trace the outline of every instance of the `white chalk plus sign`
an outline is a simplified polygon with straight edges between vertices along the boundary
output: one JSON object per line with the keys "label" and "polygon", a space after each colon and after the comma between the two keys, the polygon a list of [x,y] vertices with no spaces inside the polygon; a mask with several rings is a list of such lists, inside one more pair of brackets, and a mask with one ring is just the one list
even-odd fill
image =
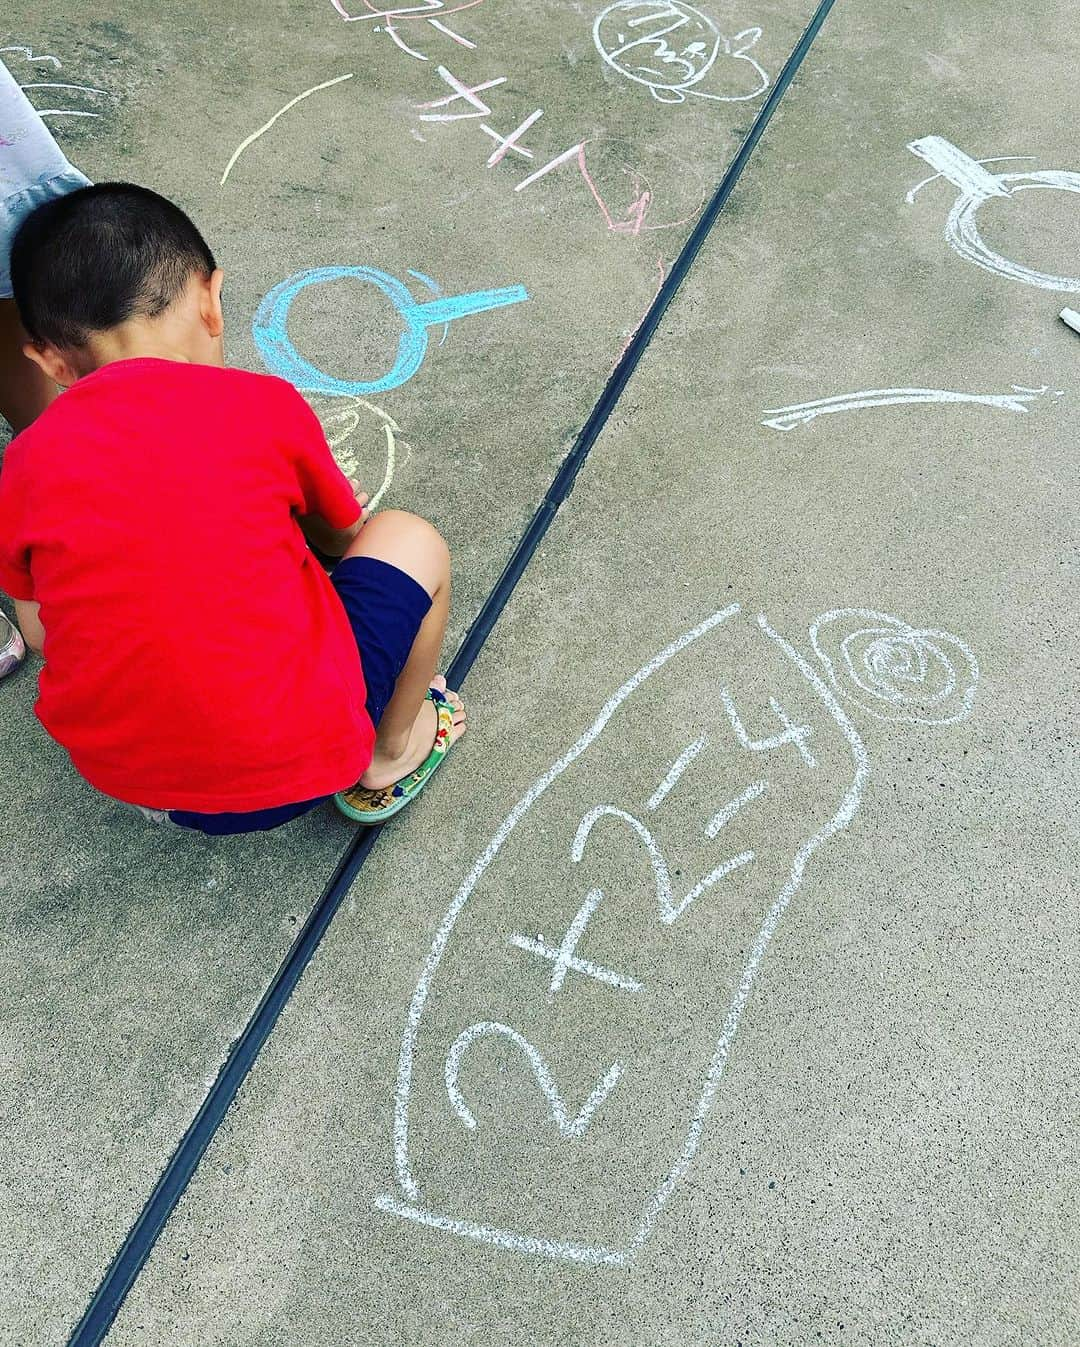
{"label": "white chalk plus sign", "polygon": [[586,896],[570,924],[558,949],[547,945],[542,936],[534,940],[516,933],[510,937],[510,943],[521,949],[552,961],[554,966],[549,987],[551,993],[559,992],[568,971],[578,972],[624,990],[639,991],[642,984],[636,980],[588,960],[577,957],[576,950],[588,923],[602,900],[603,890],[593,888]]}

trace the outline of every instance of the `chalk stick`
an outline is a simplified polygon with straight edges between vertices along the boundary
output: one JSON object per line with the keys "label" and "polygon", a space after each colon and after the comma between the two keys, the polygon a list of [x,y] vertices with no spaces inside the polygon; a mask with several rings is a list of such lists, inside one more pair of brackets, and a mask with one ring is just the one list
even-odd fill
{"label": "chalk stick", "polygon": [[1064,323],[1074,331],[1080,334],[1080,313],[1073,309],[1067,307],[1062,309],[1059,316]]}

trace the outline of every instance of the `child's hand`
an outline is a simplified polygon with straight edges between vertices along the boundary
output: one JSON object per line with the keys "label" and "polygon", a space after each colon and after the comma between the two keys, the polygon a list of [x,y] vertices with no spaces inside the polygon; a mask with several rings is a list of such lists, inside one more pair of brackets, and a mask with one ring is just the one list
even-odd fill
{"label": "child's hand", "polygon": [[358,481],[354,479],[349,479],[352,488],[357,501],[361,507],[361,524],[365,523],[370,516],[371,512],[367,505],[370,498],[369,494],[362,490]]}

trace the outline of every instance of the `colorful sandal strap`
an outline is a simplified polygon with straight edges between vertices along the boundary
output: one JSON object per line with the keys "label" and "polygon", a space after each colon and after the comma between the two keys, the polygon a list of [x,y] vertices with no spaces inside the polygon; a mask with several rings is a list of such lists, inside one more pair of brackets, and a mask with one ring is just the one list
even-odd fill
{"label": "colorful sandal strap", "polygon": [[376,822],[393,815],[418,794],[450,748],[453,725],[453,706],[437,688],[429,690],[428,699],[434,703],[437,715],[437,725],[432,748],[424,762],[410,774],[392,785],[375,791],[359,785],[334,797],[340,811],[356,820],[366,822]]}

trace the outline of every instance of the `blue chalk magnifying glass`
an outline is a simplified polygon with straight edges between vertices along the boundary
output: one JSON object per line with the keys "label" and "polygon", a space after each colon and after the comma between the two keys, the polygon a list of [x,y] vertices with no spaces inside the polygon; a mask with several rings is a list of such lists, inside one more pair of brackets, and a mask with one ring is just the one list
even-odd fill
{"label": "blue chalk magnifying glass", "polygon": [[[450,295],[419,303],[402,281],[378,269],[361,266],[336,266],[310,269],[297,273],[277,285],[262,299],[253,319],[252,329],[255,342],[268,370],[305,390],[345,396],[363,396],[388,391],[408,381],[421,365],[428,346],[428,329],[468,315],[522,302],[529,297],[522,285]],[[388,372],[375,380],[344,380],[333,377],[300,356],[287,333],[288,310],[296,296],[311,285],[350,278],[375,285],[392,301],[406,327],[399,340],[395,362]]]}

